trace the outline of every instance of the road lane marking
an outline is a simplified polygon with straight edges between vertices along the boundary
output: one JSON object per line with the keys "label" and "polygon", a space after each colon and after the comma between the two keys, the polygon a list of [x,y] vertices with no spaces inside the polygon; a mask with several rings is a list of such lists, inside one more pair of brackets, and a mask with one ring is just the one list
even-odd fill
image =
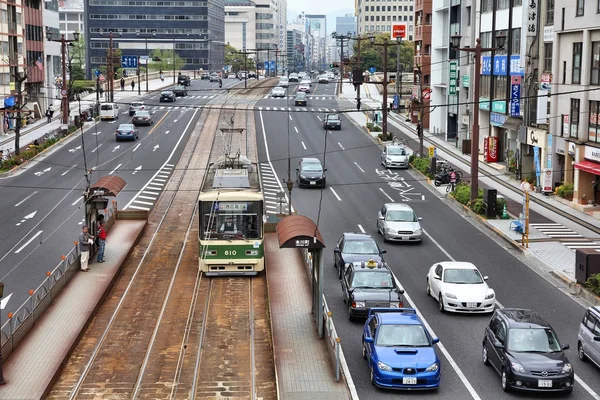
{"label": "road lane marking", "polygon": [[138,143],[134,148],[132,151],[135,152],[141,145],[141,143]]}
{"label": "road lane marking", "polygon": [[83,197],[80,197],[70,205],[74,206],[75,206],[75,205],[83,200]]}
{"label": "road lane marking", "polygon": [[122,164],[118,164],[109,174],[110,175],[114,174],[118,168],[119,168],[123,165]]}
{"label": "road lane marking", "polygon": [[358,223],[358,227],[361,232],[361,233],[365,234],[363,233],[367,233],[366,232],[360,223],[359,225]]}
{"label": "road lane marking", "polygon": [[345,149],[341,143],[339,142],[337,142],[337,143],[341,149],[345,151]]}
{"label": "road lane marking", "polygon": [[335,191],[332,187],[329,187],[329,188],[334,195],[337,199],[338,201],[342,201],[338,194]]}
{"label": "road lane marking", "polygon": [[354,163],[361,172],[365,173],[365,172],[360,166],[357,162],[354,162]]}
{"label": "road lane marking", "polygon": [[162,187],[166,186],[164,185],[165,184],[152,182],[147,185],[149,186],[159,186],[161,189],[162,191]]}
{"label": "road lane marking", "polygon": [[168,167],[172,168],[176,166],[172,164],[166,164],[163,166]]}
{"label": "road lane marking", "polygon": [[25,243],[14,252],[16,254],[18,254],[19,253],[39,236],[40,236],[43,231],[44,230],[40,230]]}
{"label": "road lane marking", "polygon": [[317,118],[320,120],[318,121],[322,121],[320,116],[317,116]]}
{"label": "road lane marking", "polygon": [[61,176],[65,176],[69,171],[76,167],[76,165],[74,165],[71,167],[66,171],[61,174]]}
{"label": "road lane marking", "polygon": [[298,133],[300,132],[298,130],[297,127],[294,127],[294,128],[297,134]]}
{"label": "road lane marking", "polygon": [[395,200],[390,196],[381,188],[378,189],[392,202],[395,202]]}
{"label": "road lane marking", "polygon": [[157,179],[156,177],[153,181],[161,182],[165,182],[167,181],[166,179],[162,179],[157,177]]}
{"label": "road lane marking", "polygon": [[596,400],[600,400],[600,396],[590,387],[576,374],[575,375],[575,380]]}
{"label": "road lane marking", "polygon": [[157,198],[155,197],[140,195],[137,197],[140,198],[150,200],[156,200]]}
{"label": "road lane marking", "polygon": [[307,151],[307,148],[304,143],[303,140],[301,143],[305,151],[306,149]]}
{"label": "road lane marking", "polygon": [[92,150],[92,153],[95,153],[102,145],[103,144],[99,144],[96,148]]}
{"label": "road lane marking", "polygon": [[131,208],[140,210],[149,211],[150,209],[151,208],[145,207],[141,207],[133,205],[128,205],[127,208]]}
{"label": "road lane marking", "polygon": [[[289,120],[292,121],[292,118],[290,114],[289,116]],[[290,110],[292,109],[288,110],[288,111],[292,111]]]}
{"label": "road lane marking", "polygon": [[155,203],[138,200],[135,200],[134,203],[144,204],[145,205],[149,205],[151,206]]}
{"label": "road lane marking", "polygon": [[24,203],[26,201],[33,196],[38,193],[38,191],[34,191],[34,192],[16,204],[15,203],[15,207],[17,207]]}
{"label": "road lane marking", "polygon": [[160,193],[161,192],[145,191],[141,192],[143,193],[153,195],[154,195],[158,196]]}

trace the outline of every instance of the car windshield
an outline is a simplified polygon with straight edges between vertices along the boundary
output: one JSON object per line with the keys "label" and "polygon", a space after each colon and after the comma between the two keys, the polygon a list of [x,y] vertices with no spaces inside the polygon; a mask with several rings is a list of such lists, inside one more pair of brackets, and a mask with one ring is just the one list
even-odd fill
{"label": "car windshield", "polygon": [[337,115],[328,115],[327,118],[329,120],[337,120],[335,121],[339,120],[339,116]]}
{"label": "car windshield", "polygon": [[137,111],[134,116],[137,117],[147,117],[149,116],[149,112],[145,111]]}
{"label": "car windshield", "polygon": [[101,110],[113,110],[113,106],[110,104],[102,104],[101,106]]}
{"label": "car windshield", "polygon": [[134,125],[130,124],[121,124],[120,126],[119,124],[118,130],[123,131],[135,130]]}
{"label": "car windshield", "polygon": [[406,155],[406,151],[404,148],[396,147],[388,147],[388,155]]}
{"label": "car windshield", "polygon": [[281,87],[277,87],[272,90],[276,92],[281,92],[285,90]]}
{"label": "car windshield", "polygon": [[301,99],[305,98],[306,96],[307,95],[303,92],[297,92],[296,94],[296,98]]}
{"label": "car windshield", "polygon": [[184,87],[182,86],[177,86],[173,89],[178,90],[184,90]]}
{"label": "car windshield", "polygon": [[139,107],[143,106],[143,103],[135,102],[130,104],[132,105],[130,106],[135,107]]}
{"label": "car windshield", "polygon": [[550,352],[557,352],[561,351],[561,347],[552,329],[542,328],[513,328],[509,330],[508,339],[508,350],[518,352],[541,352],[545,353]]}
{"label": "car windshield", "polygon": [[391,274],[385,272],[366,270],[359,270],[354,273],[354,275],[351,283],[351,287],[356,288],[391,288],[393,287]]}
{"label": "car windshield", "polygon": [[359,254],[379,254],[379,250],[376,244],[373,240],[351,240],[345,242],[343,251],[344,253]]}
{"label": "car windshield", "polygon": [[281,83],[282,82],[284,82],[288,81],[288,78],[280,78]]}
{"label": "car windshield", "polygon": [[443,281],[447,283],[458,284],[481,284],[484,282],[478,270],[476,269],[446,269],[444,272],[444,277]]}
{"label": "car windshield", "polygon": [[170,95],[173,93],[170,91],[164,91],[160,94],[163,95]]}
{"label": "car windshield", "polygon": [[411,210],[388,210],[386,214],[386,220],[393,222],[416,222],[417,220],[416,214]]}
{"label": "car windshield", "polygon": [[303,163],[302,166],[301,170],[303,171],[316,172],[321,172],[323,169],[320,163],[316,163],[312,162],[314,163]]}
{"label": "car windshield", "polygon": [[430,345],[429,339],[424,329],[421,325],[411,324],[399,324],[395,325],[389,324],[384,324],[379,327],[377,336],[376,345],[386,347],[429,347]]}

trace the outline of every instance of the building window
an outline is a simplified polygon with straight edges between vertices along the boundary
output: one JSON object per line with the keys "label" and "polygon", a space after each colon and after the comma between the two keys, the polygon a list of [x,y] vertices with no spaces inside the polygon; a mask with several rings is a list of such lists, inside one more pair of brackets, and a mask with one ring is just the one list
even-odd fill
{"label": "building window", "polygon": [[487,48],[491,48],[492,42],[492,32],[483,32],[480,34],[481,42],[481,47]]}
{"label": "building window", "polygon": [[570,133],[570,137],[574,138],[578,138],[579,113],[580,111],[580,99],[576,99],[572,98],[571,100],[570,117],[570,122],[571,126]]}
{"label": "building window", "polygon": [[513,0],[513,7],[521,6],[522,4],[522,0]]}
{"label": "building window", "polygon": [[577,42],[573,44],[573,55],[572,78],[572,84],[581,84],[581,73],[582,59],[581,61],[582,53],[582,42]]}
{"label": "building window", "polygon": [[592,42],[592,57],[591,70],[590,85],[600,85],[600,42]]}
{"label": "building window", "polygon": [[480,97],[489,99],[490,97],[490,82],[491,76],[489,75],[484,75],[480,77]]}
{"label": "building window", "polygon": [[482,13],[491,12],[493,11],[493,0],[482,0],[482,7],[481,11]]}
{"label": "building window", "polygon": [[584,14],[585,0],[575,0],[577,1],[576,16],[583,16]]}
{"label": "building window", "polygon": [[380,6],[376,6],[376,11],[380,12],[378,11],[380,11]]}
{"label": "building window", "polygon": [[497,0],[497,10],[500,10],[507,9],[509,5],[509,0]]}
{"label": "building window", "polygon": [[394,15],[392,18],[393,21],[397,21],[397,17]]}
{"label": "building window", "polygon": [[379,22],[380,21],[380,17],[378,16],[376,16],[376,21]]}
{"label": "building window", "polygon": [[548,0],[547,2],[546,21],[546,25],[553,25],[554,21],[554,4],[555,0]]}
{"label": "building window", "polygon": [[550,72],[552,69],[553,43],[545,43],[544,46],[544,58],[543,71],[546,72]]}
{"label": "building window", "polygon": [[588,140],[592,142],[600,142],[600,121],[599,117],[600,111],[600,101],[590,101],[589,104],[590,109],[589,114],[590,112],[589,125],[589,131]]}
{"label": "building window", "polygon": [[397,6],[393,6],[392,9],[395,13],[397,10]]}
{"label": "building window", "polygon": [[494,98],[502,100],[507,98],[507,77],[505,76],[494,76]]}
{"label": "building window", "polygon": [[467,6],[466,8],[467,26],[470,26],[471,24],[471,6]]}
{"label": "building window", "polygon": [[520,53],[521,33],[521,28],[514,28],[512,29],[512,33],[511,54],[514,55],[519,55]]}

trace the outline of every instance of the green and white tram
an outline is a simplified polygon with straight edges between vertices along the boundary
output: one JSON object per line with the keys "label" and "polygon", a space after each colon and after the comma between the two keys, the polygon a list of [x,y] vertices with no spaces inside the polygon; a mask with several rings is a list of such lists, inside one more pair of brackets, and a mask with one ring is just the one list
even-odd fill
{"label": "green and white tram", "polygon": [[200,229],[199,234],[200,249],[199,254],[199,267],[207,276],[228,275],[255,275],[264,269],[264,222],[263,218],[264,200],[258,177],[258,169],[256,164],[240,164],[236,161],[234,168],[226,161],[210,165],[202,185],[199,200]]}

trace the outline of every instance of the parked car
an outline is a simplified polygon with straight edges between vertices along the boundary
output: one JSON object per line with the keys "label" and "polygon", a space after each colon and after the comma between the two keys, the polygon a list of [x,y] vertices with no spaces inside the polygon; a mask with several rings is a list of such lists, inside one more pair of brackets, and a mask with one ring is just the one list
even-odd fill
{"label": "parked car", "polygon": [[344,303],[347,303],[349,316],[350,320],[367,317],[369,309],[377,307],[396,308],[401,308],[403,304],[402,294],[405,293],[403,289],[397,287],[392,273],[384,262],[376,262],[371,260],[366,262],[355,262],[347,265],[341,281]]}
{"label": "parked car", "polygon": [[307,97],[305,92],[296,92],[295,96],[295,100],[294,102],[296,106],[301,105],[306,106],[307,104]]}
{"label": "parked car", "polygon": [[587,309],[579,328],[578,339],[578,353],[580,360],[593,362],[596,366],[600,367],[600,306],[595,306]]}
{"label": "parked car", "polygon": [[389,144],[385,145],[385,146],[381,156],[381,163],[384,167],[389,168],[409,168],[409,154],[404,146]]}
{"label": "parked car", "polygon": [[378,244],[371,235],[359,233],[343,233],[338,240],[334,249],[334,265],[338,270],[338,278],[342,277],[346,265],[352,263],[372,260],[376,262],[383,262],[383,255],[386,251],[379,248]]}
{"label": "parked car", "polygon": [[174,92],[170,90],[166,90],[168,91],[162,91],[161,94],[160,98],[160,102],[175,102],[176,100],[176,96]]}
{"label": "parked car", "polygon": [[298,184],[298,187],[309,186],[309,187],[316,186],[324,188],[326,184],[326,179],[325,175],[326,169],[323,168],[319,159],[315,158],[302,158],[298,164],[296,171],[296,180]]}
{"label": "parked car", "polygon": [[180,96],[182,97],[187,96],[187,91],[184,86],[175,86],[172,90],[175,95],[176,96]]}
{"label": "parked car", "polygon": [[491,365],[501,377],[501,386],[504,391],[516,390],[525,391],[554,392],[572,392],[574,381],[574,370],[563,350],[570,349],[566,343],[561,345],[553,328],[538,313],[527,309],[503,308],[495,311],[484,333],[482,352],[482,358],[484,365]]}
{"label": "parked car", "polygon": [[117,143],[122,140],[132,140],[134,141],[138,139],[139,133],[138,129],[132,124],[122,124],[118,126],[115,135]]}
{"label": "parked car", "polygon": [[341,120],[338,114],[332,113],[330,114],[326,114],[323,119],[323,126],[325,130],[329,130],[328,129],[332,130],[334,129],[341,130]]}
{"label": "parked car", "polygon": [[230,73],[227,75],[227,79],[238,79],[235,73]]}
{"label": "parked car", "polygon": [[423,233],[419,221],[423,219],[417,216],[413,209],[408,204],[402,203],[385,203],[378,213],[377,220],[377,227],[378,233],[381,233],[386,242],[391,240],[398,241],[406,241],[421,242]]}
{"label": "parked car", "polygon": [[418,389],[435,389],[439,387],[441,374],[441,363],[434,347],[439,341],[437,337],[432,337],[417,314],[415,309],[405,308],[371,308],[363,330],[362,340],[363,356],[367,361],[370,372],[370,380],[373,385],[382,388],[405,389],[409,390]]}
{"label": "parked car", "polygon": [[189,76],[185,75],[179,75],[178,78],[178,84],[184,86],[190,86],[191,84],[191,80]]}
{"label": "parked car", "polygon": [[129,116],[133,116],[137,111],[145,110],[145,107],[144,102],[131,102],[129,108]]}
{"label": "parked car", "polygon": [[304,84],[300,84],[298,87],[297,91],[299,92],[310,93],[310,88],[309,86]]}
{"label": "parked car", "polygon": [[132,120],[133,125],[137,126],[142,125],[149,125],[153,124],[153,119],[152,115],[153,114],[148,111],[136,111],[136,112],[133,117]]}

